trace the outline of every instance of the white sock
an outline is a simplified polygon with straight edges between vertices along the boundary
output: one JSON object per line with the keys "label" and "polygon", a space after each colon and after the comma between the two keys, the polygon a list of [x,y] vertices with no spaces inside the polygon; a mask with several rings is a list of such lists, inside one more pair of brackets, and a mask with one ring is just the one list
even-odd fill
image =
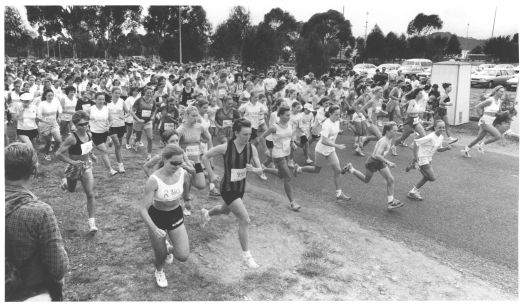
{"label": "white sock", "polygon": [[340,196],[342,194],[342,190],[336,190],[336,196]]}
{"label": "white sock", "polygon": [[247,251],[243,251],[243,255],[246,257],[251,257],[251,254],[249,250]]}
{"label": "white sock", "polygon": [[209,186],[211,192],[213,189],[215,189],[215,187],[214,183],[210,183]]}
{"label": "white sock", "polygon": [[89,218],[88,221],[89,224],[91,225],[95,225],[95,218]]}
{"label": "white sock", "polygon": [[414,186],[410,192],[413,193],[417,192],[419,190]]}
{"label": "white sock", "polygon": [[302,167],[298,167],[297,171],[298,173],[302,173]]}
{"label": "white sock", "polygon": [[389,195],[388,197],[387,195],[387,200],[388,202],[392,202],[394,198],[394,196],[393,195]]}

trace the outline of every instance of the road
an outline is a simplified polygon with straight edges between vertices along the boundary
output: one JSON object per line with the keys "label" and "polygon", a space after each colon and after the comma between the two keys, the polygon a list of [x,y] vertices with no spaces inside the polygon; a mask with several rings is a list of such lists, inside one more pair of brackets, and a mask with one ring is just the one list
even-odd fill
{"label": "road", "polygon": [[[395,157],[389,155],[387,158],[399,165],[391,171],[395,179],[395,196],[407,204],[394,212],[386,212],[386,186],[382,177],[378,174],[373,177],[369,184],[365,184],[352,175],[344,175],[341,189],[352,196],[351,202],[340,204],[337,211],[363,226],[375,229],[394,239],[444,259],[453,265],[491,279],[497,278],[504,286],[517,288],[517,281],[501,274],[508,273],[511,278],[517,277],[518,259],[518,191],[519,161],[517,157],[488,152],[483,155],[475,154],[473,159],[464,159],[460,152],[460,146],[454,146],[453,150],[436,154],[432,163],[438,180],[426,184],[420,191],[425,201],[419,202],[406,198],[406,194],[420,178],[420,173],[414,170],[406,174],[404,169],[411,156],[408,148],[398,148],[399,156]],[[324,169],[318,174],[301,174],[291,182],[298,198],[314,198],[321,204],[335,204],[332,172],[328,169]],[[337,152],[342,165],[350,161],[357,169],[364,171],[365,157],[354,156],[350,144],[354,136],[346,132],[336,140],[347,145],[347,149]],[[285,199],[282,184],[273,176],[268,181],[259,183],[272,185],[272,190],[281,189],[285,203]],[[367,156],[371,153],[374,143],[370,143],[365,149]],[[297,151],[296,156],[300,164],[305,164],[301,154]]]}

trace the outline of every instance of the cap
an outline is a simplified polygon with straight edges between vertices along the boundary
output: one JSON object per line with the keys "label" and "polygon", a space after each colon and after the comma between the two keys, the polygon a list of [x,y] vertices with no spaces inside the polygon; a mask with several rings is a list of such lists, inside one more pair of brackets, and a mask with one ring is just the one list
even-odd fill
{"label": "cap", "polygon": [[27,93],[23,93],[20,97],[20,100],[25,101],[31,101],[33,99],[31,95],[32,94],[25,92]]}
{"label": "cap", "polygon": [[311,103],[305,103],[304,105],[304,109],[306,109],[310,111],[314,111],[314,109]]}

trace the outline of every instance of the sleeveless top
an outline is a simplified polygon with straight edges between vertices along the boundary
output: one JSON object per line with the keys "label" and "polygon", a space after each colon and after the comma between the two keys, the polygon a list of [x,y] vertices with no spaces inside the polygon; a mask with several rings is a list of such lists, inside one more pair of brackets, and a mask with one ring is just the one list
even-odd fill
{"label": "sleeveless top", "polygon": [[191,100],[191,96],[194,92],[193,86],[188,94],[185,88],[183,88],[181,95],[181,100],[180,104],[186,106],[187,106],[187,101],[190,100]]}
{"label": "sleeveless top", "polygon": [[276,129],[276,131],[273,135],[273,139],[274,147],[272,151],[272,156],[275,158],[281,158],[290,155],[291,151],[291,141],[293,134],[293,129],[291,124],[289,121],[286,128],[281,127],[277,122],[273,125]]}
{"label": "sleeveless top", "polygon": [[154,174],[150,175],[157,181],[157,189],[154,195],[154,201],[164,202],[173,201],[180,199],[183,193],[184,179],[184,169],[180,168],[176,171],[180,173],[180,177],[178,181],[173,184],[167,184]]}
{"label": "sleeveless top", "polygon": [[242,151],[239,153],[233,139],[232,139],[227,142],[227,148],[224,157],[224,174],[221,185],[221,193],[228,192],[243,193],[245,189],[246,175],[247,175],[246,166],[251,161],[252,151],[251,143],[247,143]]}
{"label": "sleeveless top", "polygon": [[179,134],[180,138],[179,144],[182,149],[184,149],[188,157],[193,158],[198,158],[201,154],[200,146],[202,131],[203,133],[203,127],[199,122],[190,127],[184,124],[183,124],[176,129]]}
{"label": "sleeveless top", "polygon": [[75,95],[71,101],[67,95],[65,96],[64,97],[64,104],[63,111],[61,115],[61,120],[66,121],[71,121],[72,117],[73,113],[74,114],[77,103],[77,98]]}
{"label": "sleeveless top", "polygon": [[87,132],[88,137],[88,141],[84,142],[82,142],[76,133],[77,132],[73,132],[73,136],[74,135],[76,139],[76,143],[73,145],[69,147],[68,151],[70,155],[85,155],[92,151],[93,147],[93,143],[91,140],[91,136]]}
{"label": "sleeveless top", "polygon": [[124,101],[120,98],[119,98],[116,103],[112,101],[107,104],[107,106],[112,116],[112,123],[111,127],[120,127],[125,126],[125,115],[123,107],[124,105]]}
{"label": "sleeveless top", "polygon": [[91,132],[98,133],[103,133],[108,131],[109,127],[109,111],[107,107],[108,106],[103,106],[103,107],[100,111],[96,106],[92,106],[90,112],[90,119],[89,124]]}
{"label": "sleeveless top", "polygon": [[487,114],[491,114],[492,116],[500,110],[500,108],[501,100],[498,104],[496,101],[492,96],[491,99],[491,104],[485,107],[483,111],[484,115]]}

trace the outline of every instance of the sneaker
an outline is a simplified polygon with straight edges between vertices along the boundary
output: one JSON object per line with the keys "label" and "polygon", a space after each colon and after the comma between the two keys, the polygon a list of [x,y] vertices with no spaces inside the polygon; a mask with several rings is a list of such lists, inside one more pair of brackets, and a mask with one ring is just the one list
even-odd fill
{"label": "sneaker", "polygon": [[313,164],[313,159],[312,161],[309,157],[308,159],[307,157],[306,164],[311,165],[309,164]]}
{"label": "sneaker", "polygon": [[301,206],[294,201],[293,200],[290,204],[290,208],[294,211],[299,211],[301,207]]}
{"label": "sneaker", "polygon": [[449,141],[448,145],[449,143],[449,145],[457,142],[458,140],[458,138],[452,137],[450,137]]}
{"label": "sneaker", "polygon": [[216,197],[221,196],[220,191],[216,190],[218,189],[216,188],[213,189],[209,191],[209,196],[213,196]]}
{"label": "sneaker", "polygon": [[93,219],[88,219],[89,231],[91,233],[95,233],[99,230],[98,229],[95,224],[95,220]]}
{"label": "sneaker", "polygon": [[118,172],[112,168],[111,167],[109,175],[112,176],[116,175]]}
{"label": "sneaker", "polygon": [[393,199],[392,201],[388,203],[387,209],[390,210],[392,210],[403,206],[404,204],[404,203],[396,199]]}
{"label": "sneaker", "polygon": [[172,253],[171,253],[167,254],[167,255],[164,261],[167,264],[172,264],[174,260],[174,257]]}
{"label": "sneaker", "polygon": [[397,148],[396,145],[391,145],[390,150],[391,150],[391,154],[394,156],[398,156]]}
{"label": "sneaker", "polygon": [[424,200],[423,199],[419,192],[419,191],[414,192],[410,191],[411,192],[408,192],[407,196],[408,198],[420,201]]}
{"label": "sneaker", "polygon": [[200,222],[200,227],[203,228],[204,228],[206,224],[210,221],[211,217],[209,215],[209,211],[204,208],[201,209]]}
{"label": "sneaker", "polygon": [[183,211],[184,216],[191,216],[191,211],[185,207],[184,206]]}
{"label": "sneaker", "polygon": [[44,158],[46,161],[51,161],[52,160],[51,155],[47,154],[46,155],[45,153]]}
{"label": "sneaker", "polygon": [[405,171],[408,172],[413,169],[416,169],[416,162],[413,162],[413,161],[406,167]]}
{"label": "sneaker", "polygon": [[299,173],[299,169],[300,167],[296,164],[295,163],[293,167],[292,174],[295,176],[293,177],[297,177],[298,173]]}
{"label": "sneaker", "polygon": [[127,150],[130,150],[131,149],[131,145],[130,144],[126,144],[125,146]]}
{"label": "sneaker", "polygon": [[293,160],[289,160],[288,163],[288,167],[290,168],[294,168],[294,164],[295,165]]}
{"label": "sneaker", "polygon": [[349,196],[345,195],[342,191],[341,194],[338,196],[336,196],[336,200],[347,200],[347,201],[351,200],[351,196]]}
{"label": "sneaker", "polygon": [[466,149],[464,149],[460,151],[464,153],[464,157],[469,158],[471,158],[471,156],[469,152],[470,151],[470,147],[469,149],[467,145],[465,148]]}
{"label": "sneaker", "polygon": [[138,144],[139,147],[144,147],[144,146],[143,142],[139,141]]}
{"label": "sneaker", "polygon": [[118,172],[121,173],[125,173],[125,171],[123,163],[119,163],[118,166]]}
{"label": "sneaker", "polygon": [[67,179],[65,178],[63,178],[61,183],[60,188],[65,191],[66,191],[68,187],[67,183]]}
{"label": "sneaker", "polygon": [[353,168],[352,164],[350,162],[346,165],[345,165],[341,171],[342,176],[343,175],[348,172],[350,172]]}
{"label": "sneaker", "polygon": [[357,146],[355,149],[355,154],[361,156],[365,157],[364,156],[366,155],[362,152],[361,147]]}
{"label": "sneaker", "polygon": [[259,177],[261,180],[266,181],[268,179],[264,172],[260,174]]}
{"label": "sneaker", "polygon": [[243,254],[243,260],[246,265],[250,268],[254,268],[253,269],[261,267],[255,262],[255,261],[251,255],[252,254],[249,254],[247,255]]}
{"label": "sneaker", "polygon": [[165,274],[162,269],[159,271],[155,270],[155,276],[156,282],[159,287],[164,288],[168,286],[167,280]]}
{"label": "sneaker", "polygon": [[485,153],[484,146],[485,146],[484,142],[480,142],[479,144],[478,142],[477,148],[480,153],[483,154]]}

